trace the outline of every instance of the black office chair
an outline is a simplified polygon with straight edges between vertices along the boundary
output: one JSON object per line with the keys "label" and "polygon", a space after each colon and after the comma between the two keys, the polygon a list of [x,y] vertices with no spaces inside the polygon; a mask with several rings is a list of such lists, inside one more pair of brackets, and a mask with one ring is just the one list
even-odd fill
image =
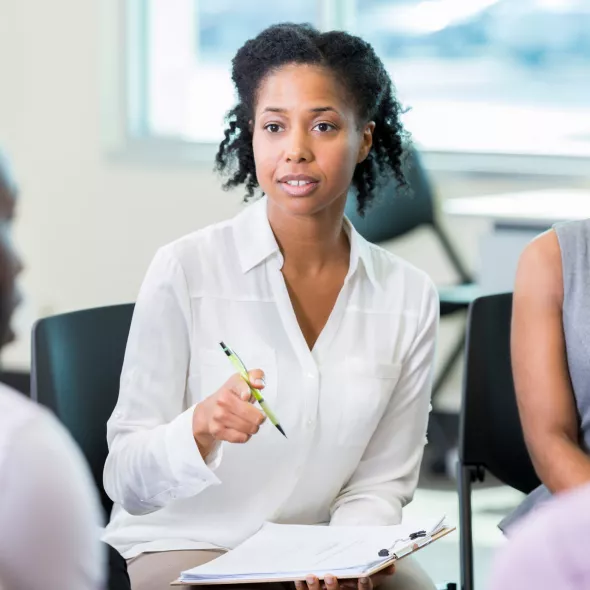
{"label": "black office chair", "polygon": [[10,370],[0,371],[0,382],[29,397],[30,395],[30,374],[28,371]]}
{"label": "black office chair", "polygon": [[[357,212],[355,195],[351,191],[346,206],[346,214],[358,232],[370,242],[379,243],[400,237],[421,226],[428,226],[434,233],[459,280],[457,284],[439,288],[440,308],[440,316],[444,317],[459,312],[466,312],[470,303],[478,294],[478,288],[437,218],[434,193],[426,172],[421,163],[420,157],[415,147],[409,147],[404,167],[404,171],[408,184],[408,190],[399,192],[396,180],[392,179],[383,185],[363,218]],[[452,369],[463,353],[465,342],[463,330],[444,362],[433,384],[433,401],[441,390]],[[436,445],[450,447],[447,434],[443,433],[442,422],[438,423],[434,413],[431,420],[431,441]],[[440,466],[435,470],[442,471],[444,463],[444,454],[449,448],[438,449],[441,456],[437,461]]]}
{"label": "black office chair", "polygon": [[108,451],[106,439],[106,425],[118,398],[120,376],[128,334],[134,307],[133,303],[79,311],[41,319],[33,327],[32,346],[31,397],[52,410],[69,431],[80,447],[89,464],[107,519],[113,503],[103,489],[103,470]]}
{"label": "black office chair", "polygon": [[470,307],[467,326],[465,373],[460,423],[458,482],[460,509],[460,533],[462,590],[474,590],[471,495],[472,484],[477,481],[483,481],[487,470],[503,483],[528,494],[540,484],[531,462],[525,445],[517,406],[512,374],[510,354],[510,336],[512,308],[512,294],[501,294],[477,298]]}
{"label": "black office chair", "polygon": [[[466,311],[470,303],[478,294],[478,288],[437,218],[434,193],[426,172],[421,163],[420,156],[415,148],[409,147],[405,162],[404,171],[408,184],[408,190],[399,192],[395,178],[385,183],[379,191],[374,201],[362,218],[357,211],[355,195],[351,192],[346,205],[346,215],[360,234],[370,242],[379,243],[400,237],[421,226],[427,226],[432,229],[452,267],[460,279],[457,284],[439,288],[441,318],[462,310]],[[462,335],[447,358],[433,386],[433,398],[441,388],[464,349],[464,336]]]}

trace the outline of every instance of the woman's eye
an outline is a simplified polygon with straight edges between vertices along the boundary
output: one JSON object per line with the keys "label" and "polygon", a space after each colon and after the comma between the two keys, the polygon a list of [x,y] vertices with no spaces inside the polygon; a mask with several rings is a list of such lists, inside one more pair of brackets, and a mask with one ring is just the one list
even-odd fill
{"label": "woman's eye", "polygon": [[335,126],[329,123],[323,122],[318,124],[313,128],[323,133],[330,131],[335,129]]}
{"label": "woman's eye", "polygon": [[277,133],[281,131],[281,126],[275,123],[271,123],[267,125],[266,124],[265,129],[271,133]]}

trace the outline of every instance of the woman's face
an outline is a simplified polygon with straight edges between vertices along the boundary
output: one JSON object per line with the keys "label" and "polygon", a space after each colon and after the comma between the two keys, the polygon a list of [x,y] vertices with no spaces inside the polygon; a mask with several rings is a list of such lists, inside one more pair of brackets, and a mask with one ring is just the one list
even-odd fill
{"label": "woman's face", "polygon": [[342,87],[328,70],[316,66],[302,65],[287,65],[266,77],[259,88],[253,124],[253,147],[258,183],[273,205],[292,215],[315,215],[338,202],[338,207],[343,206],[356,165],[367,157],[371,146],[374,123],[359,124],[354,107],[347,99]]}

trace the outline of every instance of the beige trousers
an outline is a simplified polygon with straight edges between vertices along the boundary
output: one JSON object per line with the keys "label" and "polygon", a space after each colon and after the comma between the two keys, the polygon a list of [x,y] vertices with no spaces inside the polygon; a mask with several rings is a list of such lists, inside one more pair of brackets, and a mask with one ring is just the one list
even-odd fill
{"label": "beige trousers", "polygon": [[[136,557],[128,560],[128,572],[130,577],[132,590],[171,590],[184,587],[171,587],[170,583],[178,577],[181,571],[203,564],[219,556],[224,552],[213,550],[188,550],[184,551],[171,551],[140,554]],[[380,586],[380,590],[435,590],[434,584],[418,564],[412,557],[406,557],[396,565],[396,573]],[[284,590],[287,585],[275,583],[259,585],[262,590]],[[233,586],[242,590],[252,590],[255,585],[237,585]],[[209,586],[218,590],[227,590],[228,586]],[[203,590],[203,586],[193,586],[197,590]]]}

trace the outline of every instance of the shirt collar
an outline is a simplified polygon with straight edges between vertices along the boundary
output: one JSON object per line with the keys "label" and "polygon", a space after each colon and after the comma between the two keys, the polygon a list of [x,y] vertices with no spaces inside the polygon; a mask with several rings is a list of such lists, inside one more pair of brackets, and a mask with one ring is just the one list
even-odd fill
{"label": "shirt collar", "polygon": [[376,276],[372,253],[372,244],[362,237],[354,227],[348,218],[344,216],[344,229],[348,235],[351,248],[350,255],[350,262],[348,276],[352,276],[359,266],[363,267],[369,279],[375,288],[379,286]]}
{"label": "shirt collar", "polygon": [[[246,273],[271,256],[277,253],[282,258],[278,245],[268,220],[267,209],[267,197],[264,196],[250,205],[235,219],[234,234],[242,272]],[[359,234],[347,217],[344,217],[344,228],[349,238],[351,248],[350,257],[350,264],[348,276],[352,276],[361,264],[373,286],[378,286],[372,255],[372,245]]]}
{"label": "shirt collar", "polygon": [[267,198],[264,196],[250,205],[240,214],[235,218],[234,233],[238,255],[242,271],[246,273],[272,255],[276,253],[280,253],[279,248],[269,223],[267,213]]}

